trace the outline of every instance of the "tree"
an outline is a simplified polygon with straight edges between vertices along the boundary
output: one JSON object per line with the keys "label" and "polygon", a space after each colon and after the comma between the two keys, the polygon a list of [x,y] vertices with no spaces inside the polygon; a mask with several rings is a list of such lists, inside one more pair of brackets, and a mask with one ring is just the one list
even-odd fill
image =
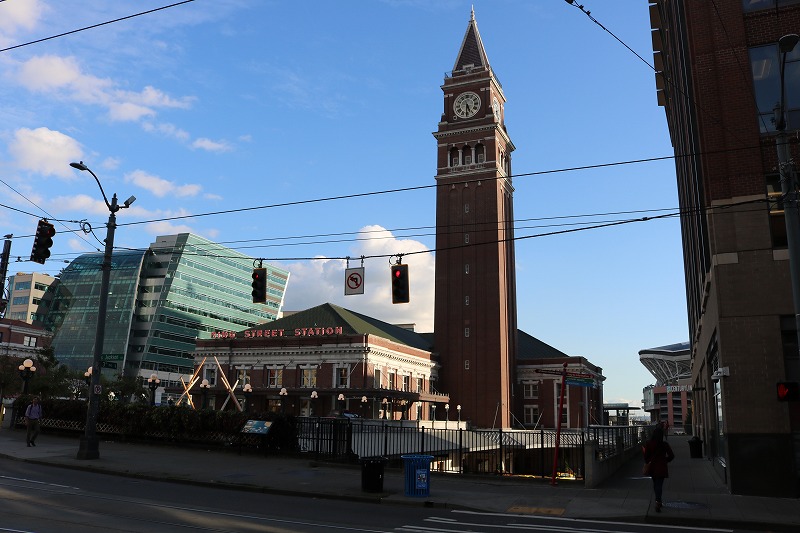
{"label": "tree", "polygon": [[73,372],[57,360],[52,347],[46,347],[37,350],[36,361],[37,371],[35,376],[29,383],[29,390],[31,394],[36,394],[43,398],[53,398],[60,397],[65,398],[73,396],[73,389],[71,382],[74,376]]}

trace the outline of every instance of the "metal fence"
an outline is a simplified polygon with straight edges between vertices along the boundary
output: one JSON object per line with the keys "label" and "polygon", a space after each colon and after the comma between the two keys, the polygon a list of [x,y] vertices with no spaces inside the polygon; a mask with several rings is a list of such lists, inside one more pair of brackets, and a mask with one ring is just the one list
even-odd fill
{"label": "metal fence", "polygon": [[[552,475],[556,448],[556,431],[547,429],[531,430],[445,428],[386,421],[314,418],[297,419],[298,442],[300,451],[313,454],[317,457],[336,460],[352,460],[371,457],[384,457],[391,463],[400,463],[402,455],[417,454],[434,456],[430,469],[441,472],[540,476],[547,477]],[[582,477],[584,469],[584,451],[585,430],[562,430],[559,441],[558,459],[556,469],[561,477]]]}

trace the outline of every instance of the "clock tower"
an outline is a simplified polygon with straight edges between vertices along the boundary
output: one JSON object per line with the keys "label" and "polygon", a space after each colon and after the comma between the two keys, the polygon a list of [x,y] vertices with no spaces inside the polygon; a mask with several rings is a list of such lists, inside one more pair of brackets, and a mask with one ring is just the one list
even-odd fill
{"label": "clock tower", "polygon": [[478,29],[473,10],[452,72],[446,75],[443,86],[444,108],[435,137],[437,141],[437,167],[434,344],[441,366],[439,388],[450,395],[450,402],[461,406],[461,417],[479,427],[511,427],[512,389],[517,340],[515,265],[514,249],[513,190],[511,175],[511,156],[514,146],[507,133],[504,120],[505,98],[502,88],[489,63]]}

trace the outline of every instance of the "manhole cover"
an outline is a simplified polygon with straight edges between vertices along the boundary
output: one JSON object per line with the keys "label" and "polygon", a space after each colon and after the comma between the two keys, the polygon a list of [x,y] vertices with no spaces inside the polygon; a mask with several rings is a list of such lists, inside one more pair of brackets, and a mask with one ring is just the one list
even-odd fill
{"label": "manhole cover", "polygon": [[671,502],[667,502],[662,505],[665,507],[680,509],[702,509],[708,507],[705,505],[697,502],[675,501]]}

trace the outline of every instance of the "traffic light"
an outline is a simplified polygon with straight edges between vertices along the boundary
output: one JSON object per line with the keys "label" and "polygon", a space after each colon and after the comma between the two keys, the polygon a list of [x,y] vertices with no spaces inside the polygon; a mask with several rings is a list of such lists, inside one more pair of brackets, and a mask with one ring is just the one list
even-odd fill
{"label": "traffic light", "polygon": [[56,233],[53,225],[49,223],[46,219],[41,219],[38,223],[31,254],[30,260],[41,264],[45,263],[46,259],[50,257],[50,249],[53,244],[52,238]]}
{"label": "traffic light", "polygon": [[253,303],[266,303],[267,287],[267,279],[266,268],[254,268],[252,274],[252,299]]}
{"label": "traffic light", "polygon": [[392,291],[392,304],[404,303],[408,303],[410,300],[409,281],[408,274],[408,265],[404,264],[391,265]]}
{"label": "traffic light", "polygon": [[779,401],[800,401],[800,384],[797,382],[779,382],[777,385],[777,395]]}

